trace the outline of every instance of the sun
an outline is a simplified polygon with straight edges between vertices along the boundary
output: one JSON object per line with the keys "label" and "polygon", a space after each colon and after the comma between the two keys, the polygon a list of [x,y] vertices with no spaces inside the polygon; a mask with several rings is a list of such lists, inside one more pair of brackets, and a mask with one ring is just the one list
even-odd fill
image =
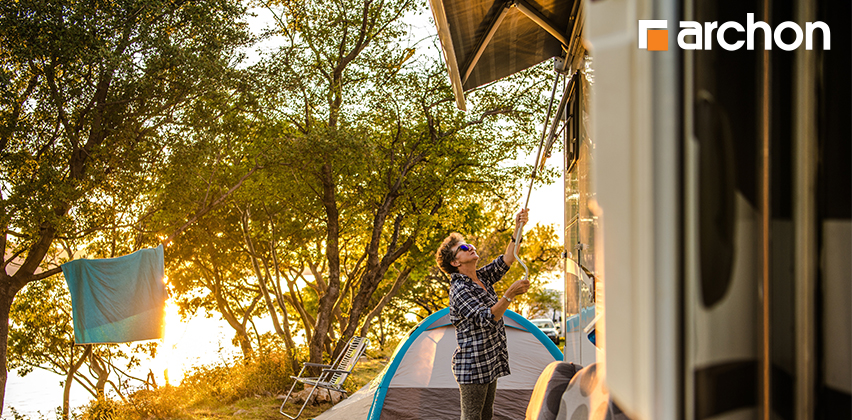
{"label": "sun", "polygon": [[177,385],[182,381],[185,373],[185,369],[182,356],[179,352],[182,342],[186,333],[186,325],[181,319],[178,307],[172,299],[167,299],[165,306],[165,324],[163,338],[159,340],[157,355],[152,361],[150,368],[159,384],[162,385],[166,384]]}
{"label": "sun", "polygon": [[179,385],[184,378],[196,367],[204,365],[229,364],[239,353],[239,349],[231,342],[234,332],[219,316],[211,315],[201,310],[185,319],[181,317],[179,307],[175,301],[171,298],[166,301],[165,310],[165,321],[164,336],[159,342],[159,348],[156,357],[152,360],[151,368],[159,385]]}

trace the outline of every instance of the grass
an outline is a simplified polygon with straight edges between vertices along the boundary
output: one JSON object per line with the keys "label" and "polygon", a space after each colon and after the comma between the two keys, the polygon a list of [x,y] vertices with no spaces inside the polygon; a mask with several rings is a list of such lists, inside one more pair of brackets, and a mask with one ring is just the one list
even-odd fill
{"label": "grass", "polygon": [[[221,365],[198,367],[188,374],[180,386],[166,386],[153,390],[139,390],[128,397],[127,401],[97,400],[91,403],[76,417],[80,420],[111,419],[144,420],[174,419],[179,420],[236,419],[267,419],[286,420],[279,412],[279,408],[292,382],[289,377],[292,373],[288,362],[279,354],[271,354],[257,359],[246,365],[241,364],[230,366]],[[350,395],[374,378],[388,361],[386,355],[376,354],[361,360],[344,386]],[[331,402],[306,406],[300,419],[311,419],[332,407]],[[292,415],[298,412],[301,405],[288,403],[284,411]],[[294,391],[302,390],[298,384]]]}

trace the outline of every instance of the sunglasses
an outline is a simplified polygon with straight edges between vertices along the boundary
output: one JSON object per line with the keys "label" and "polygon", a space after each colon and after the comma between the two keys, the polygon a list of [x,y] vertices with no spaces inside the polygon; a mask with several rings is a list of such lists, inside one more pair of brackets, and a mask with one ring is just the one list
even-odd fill
{"label": "sunglasses", "polygon": [[454,259],[460,250],[461,251],[467,252],[471,251],[475,251],[476,250],[475,246],[474,246],[470,244],[462,244],[460,245],[459,245],[454,254]]}

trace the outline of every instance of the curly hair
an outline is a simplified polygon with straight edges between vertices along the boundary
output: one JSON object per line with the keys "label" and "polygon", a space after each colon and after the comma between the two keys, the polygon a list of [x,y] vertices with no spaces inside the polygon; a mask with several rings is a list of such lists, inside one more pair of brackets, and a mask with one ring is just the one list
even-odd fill
{"label": "curly hair", "polygon": [[451,264],[455,257],[453,250],[457,243],[464,242],[464,238],[459,232],[452,232],[449,236],[445,238],[439,247],[435,255],[436,262],[441,270],[448,274],[457,273],[459,269]]}

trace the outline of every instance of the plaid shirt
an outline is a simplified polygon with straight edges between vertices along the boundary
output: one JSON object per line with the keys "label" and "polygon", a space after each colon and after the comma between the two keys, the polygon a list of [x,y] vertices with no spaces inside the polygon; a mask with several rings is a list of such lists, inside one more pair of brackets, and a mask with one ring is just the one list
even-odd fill
{"label": "plaid shirt", "polygon": [[509,268],[501,255],[493,261],[477,270],[477,276],[486,288],[484,290],[465,274],[455,273],[451,275],[449,315],[451,321],[455,327],[458,346],[453,355],[452,362],[453,372],[459,384],[488,384],[499,378],[510,374],[508,359],[507,341],[503,319],[496,321],[490,310],[499,300],[492,286],[505,275]]}

